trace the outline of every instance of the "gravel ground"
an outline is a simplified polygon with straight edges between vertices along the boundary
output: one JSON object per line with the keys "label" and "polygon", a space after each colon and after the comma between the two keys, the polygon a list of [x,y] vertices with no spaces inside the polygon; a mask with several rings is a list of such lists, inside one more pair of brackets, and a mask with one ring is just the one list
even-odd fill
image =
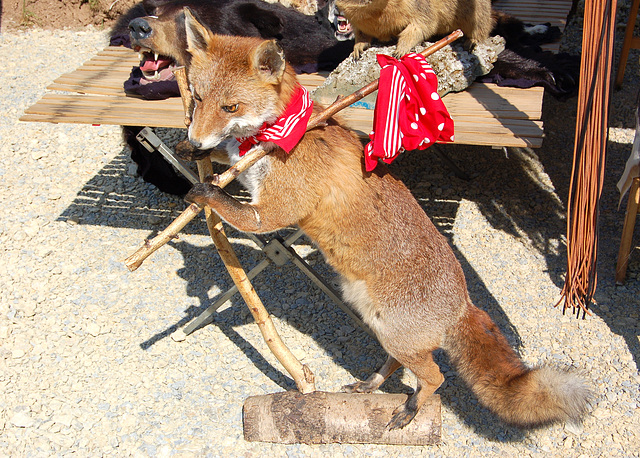
{"label": "gravel ground", "polygon": [[[541,150],[509,149],[508,154],[487,148],[447,147],[446,152],[475,178],[468,182],[457,180],[436,156],[423,153],[405,154],[392,168],[408,185],[453,246],[465,270],[474,302],[490,313],[527,362],[577,367],[593,384],[598,396],[582,430],[572,432],[560,424],[532,431],[507,427],[481,406],[456,375],[442,352],[436,355],[447,381],[438,391],[442,398],[442,445],[428,447],[350,445],[292,446],[244,442],[240,410],[245,397],[295,388],[267,348],[240,298],[233,298],[211,324],[178,343],[169,337],[231,284],[201,221],[190,224],[179,238],[160,250],[133,274],[121,262],[146,238],[165,227],[185,206],[179,198],[166,195],[138,179],[116,126],[22,123],[17,120],[25,108],[36,102],[53,79],[77,66],[107,44],[105,33],[91,28],[83,31],[33,31],[0,34],[2,117],[0,121],[0,162],[2,219],[0,225],[0,392],[0,456],[42,456],[76,454],[82,456],[464,456],[489,455],[637,456],[640,449],[638,316],[640,301],[640,254],[634,250],[626,286],[615,287],[613,277],[624,212],[617,209],[616,184],[633,141],[633,101],[639,85],[638,51],[632,51],[623,89],[613,95],[608,163],[602,207],[597,303],[585,320],[563,315],[553,305],[558,301],[565,267],[565,207],[571,164],[576,98],[562,102],[547,97],[544,108],[546,139]],[[333,391],[368,374],[385,359],[381,350],[300,273],[289,265],[279,268],[271,267],[254,283],[287,345],[316,373],[318,389]],[[262,257],[245,235],[229,231],[245,265],[253,265]],[[410,392],[415,379],[401,370],[382,387],[387,392]],[[319,255],[305,241],[296,246],[321,273],[331,276]],[[579,46],[579,22],[567,30],[565,47],[575,52]],[[175,142],[178,131],[160,131],[169,142]]]}

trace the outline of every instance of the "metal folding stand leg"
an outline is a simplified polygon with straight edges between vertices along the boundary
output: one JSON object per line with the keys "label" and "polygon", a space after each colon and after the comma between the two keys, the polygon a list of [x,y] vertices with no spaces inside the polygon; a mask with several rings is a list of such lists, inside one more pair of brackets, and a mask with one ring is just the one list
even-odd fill
{"label": "metal folding stand leg", "polygon": [[[265,236],[254,234],[248,234],[256,243],[267,257],[246,274],[251,281],[272,263],[277,266],[281,266],[291,261],[326,294],[335,303],[363,329],[373,336],[372,332],[341,298],[338,292],[328,283],[290,246],[303,235],[303,231],[299,229],[284,239],[277,235],[269,240]],[[151,153],[158,151],[190,181],[194,183],[199,182],[197,175],[189,169],[188,165],[178,158],[174,154],[150,128],[146,127],[135,137]],[[223,304],[239,291],[235,285],[218,297],[216,301],[183,328],[173,333],[172,337],[175,341],[180,341],[197,329],[211,322],[214,314]]]}
{"label": "metal folding stand leg", "polygon": [[[340,297],[339,293],[328,283],[290,246],[304,234],[302,230],[298,229],[286,238],[275,236],[269,240],[263,236],[255,234],[249,234],[267,257],[246,274],[251,281],[272,263],[279,267],[291,261],[346,313],[365,331],[370,332],[368,328]],[[181,340],[199,328],[213,321],[213,314],[228,300],[238,292],[237,286],[233,286],[217,298],[214,302],[183,328],[171,335],[174,340]]]}
{"label": "metal folding stand leg", "polygon": [[199,182],[198,176],[194,173],[184,161],[174,155],[173,153],[149,127],[146,127],[137,134],[136,139],[151,153],[158,152],[193,184]]}

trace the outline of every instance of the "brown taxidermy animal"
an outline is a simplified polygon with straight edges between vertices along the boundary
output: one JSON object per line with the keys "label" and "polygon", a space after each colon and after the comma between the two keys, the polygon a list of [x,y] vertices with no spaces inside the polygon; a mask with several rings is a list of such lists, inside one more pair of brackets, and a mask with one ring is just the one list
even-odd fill
{"label": "brown taxidermy animal", "polygon": [[384,42],[397,38],[398,42],[394,56],[399,57],[409,53],[412,48],[436,35],[445,35],[459,28],[472,43],[478,42],[488,38],[494,23],[492,17],[491,0],[336,0],[336,6],[349,21],[354,30],[356,43],[352,54],[358,59],[362,52],[368,48],[374,38]]}
{"label": "brown taxidermy animal", "polygon": [[[218,187],[209,183],[195,184],[185,200],[209,206],[225,221],[243,232],[266,233],[298,224],[319,247],[330,265],[340,274],[344,296],[374,332],[389,356],[384,366],[367,380],[344,388],[349,392],[373,392],[397,369],[403,365],[417,376],[416,392],[395,411],[388,428],[401,428],[410,422],[428,397],[445,381],[431,353],[441,346],[449,355],[480,401],[509,423],[531,426],[567,419],[578,421],[587,409],[590,391],[585,381],[566,371],[544,367],[531,370],[520,360],[487,313],[472,305],[461,266],[444,237],[440,234],[408,189],[381,164],[371,173],[365,171],[362,144],[354,133],[331,119],[325,125],[309,130],[289,154],[273,143],[260,143],[269,153],[239,178],[251,193],[252,201],[243,204]],[[196,104],[189,130],[189,139],[197,148],[212,148],[225,141],[231,163],[238,161],[238,138],[254,135],[264,123],[273,123],[288,105],[298,81],[274,41],[215,35],[186,11],[188,52],[193,55],[187,68],[189,82]]]}

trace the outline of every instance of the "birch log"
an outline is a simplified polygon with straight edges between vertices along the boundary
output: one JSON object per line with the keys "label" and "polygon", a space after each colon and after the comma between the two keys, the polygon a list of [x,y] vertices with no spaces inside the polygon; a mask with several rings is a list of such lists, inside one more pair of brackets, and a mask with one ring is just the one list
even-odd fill
{"label": "birch log", "polygon": [[313,444],[336,443],[357,443],[403,445],[431,445],[439,443],[441,438],[441,404],[439,395],[432,395],[426,402],[412,421],[402,429],[390,430],[386,426],[390,420],[395,409],[406,402],[407,394],[358,394],[316,392],[304,395],[294,391],[288,391],[266,395],[249,397],[244,403],[243,412],[244,434],[245,440],[289,444],[298,443]]}

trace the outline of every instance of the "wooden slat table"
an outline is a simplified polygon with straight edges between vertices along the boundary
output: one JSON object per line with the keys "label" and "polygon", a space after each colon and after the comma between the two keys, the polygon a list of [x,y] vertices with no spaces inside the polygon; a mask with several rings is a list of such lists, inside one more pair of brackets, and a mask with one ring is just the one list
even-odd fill
{"label": "wooden slat table", "polygon": [[[64,92],[48,93],[34,105],[28,108],[20,119],[25,121],[128,125],[156,127],[184,128],[184,118],[181,100],[176,98],[157,101],[145,100],[124,94],[123,83],[128,77],[132,67],[138,64],[137,53],[123,47],[108,47],[76,70],[58,78],[46,89]],[[495,85],[474,83],[467,91],[449,94],[443,99],[454,120],[456,131],[456,143],[498,146],[521,146],[538,147],[542,144],[543,130],[541,119],[543,88],[520,89],[502,88]],[[365,135],[371,130],[373,111],[361,108],[349,108],[341,112],[342,117],[349,126]],[[324,81],[324,76],[317,74],[299,75],[300,82],[311,90]]]}
{"label": "wooden slat table", "polygon": [[[176,128],[184,129],[184,113],[181,98],[175,98],[157,101],[147,100],[125,94],[122,84],[128,79],[131,69],[138,64],[138,54],[124,47],[108,47],[77,69],[56,79],[47,89],[51,91],[27,110],[20,120],[28,121],[62,123],[99,124]],[[490,84],[473,83],[465,92],[447,94],[443,99],[455,123],[455,143],[462,144],[517,147],[540,147],[543,139],[542,111],[543,89],[539,87],[524,89],[505,88]],[[542,2],[538,0],[497,0],[494,6],[532,23],[549,22],[562,28],[571,5],[571,0],[558,0]],[[339,114],[347,124],[364,136],[371,130],[373,111],[362,108],[347,108]],[[347,313],[349,309],[335,292],[302,260],[297,262],[292,252],[292,260]],[[184,329],[189,333],[205,322],[218,306],[216,302]],[[298,76],[301,83],[311,90],[321,84],[325,77],[320,74]]]}
{"label": "wooden slat table", "polygon": [[[155,127],[184,128],[182,104],[179,98],[156,101],[145,100],[124,94],[123,83],[128,78],[131,68],[138,65],[138,55],[125,47],[108,47],[76,70],[58,78],[47,89],[64,93],[48,93],[39,102],[27,109],[20,120],[27,121],[128,125]],[[455,143],[463,144],[516,147],[540,147],[543,139],[542,107],[544,90],[539,87],[524,89],[501,87],[491,84],[474,83],[464,92],[447,94],[443,99],[455,123]],[[536,24],[548,22],[563,29],[572,4],[571,0],[495,0],[494,7],[530,23]],[[341,112],[342,117],[348,125],[364,136],[371,130],[373,111],[362,108],[349,108]],[[312,90],[325,80],[322,74],[298,75],[303,85]],[[544,47],[557,53],[559,44],[554,43]]]}

